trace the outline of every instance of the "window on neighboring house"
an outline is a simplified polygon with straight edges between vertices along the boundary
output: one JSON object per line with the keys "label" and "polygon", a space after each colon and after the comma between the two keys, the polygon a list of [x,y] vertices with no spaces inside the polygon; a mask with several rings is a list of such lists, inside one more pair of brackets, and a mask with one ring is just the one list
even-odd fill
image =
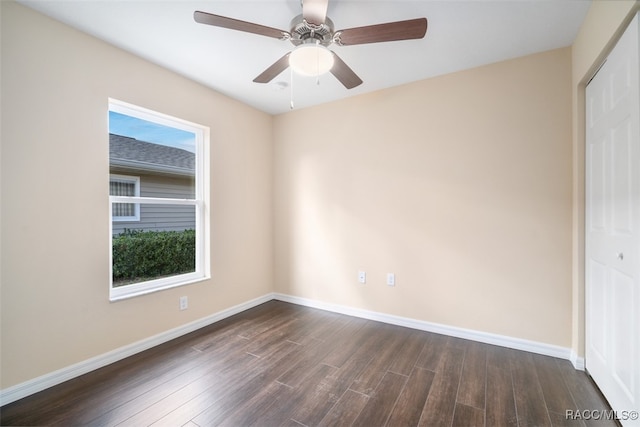
{"label": "window on neighboring house", "polygon": [[117,300],[199,281],[209,277],[208,189],[209,165],[208,156],[209,128],[119,101],[109,99],[109,156],[110,178],[109,183],[110,241],[110,300]]}
{"label": "window on neighboring house", "polygon": [[[112,174],[110,178],[109,196],[115,196],[140,197],[140,178],[133,176],[116,175]],[[140,205],[137,203],[112,203],[112,221],[116,221],[120,222],[125,221],[140,221]]]}

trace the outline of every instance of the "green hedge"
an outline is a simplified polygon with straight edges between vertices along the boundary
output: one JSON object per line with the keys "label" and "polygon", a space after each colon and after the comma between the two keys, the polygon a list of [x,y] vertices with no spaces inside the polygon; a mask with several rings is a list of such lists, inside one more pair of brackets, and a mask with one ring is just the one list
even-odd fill
{"label": "green hedge", "polygon": [[195,230],[186,230],[181,232],[173,231],[156,231],[126,230],[122,233],[113,237],[113,281],[115,286],[167,276],[195,271]]}

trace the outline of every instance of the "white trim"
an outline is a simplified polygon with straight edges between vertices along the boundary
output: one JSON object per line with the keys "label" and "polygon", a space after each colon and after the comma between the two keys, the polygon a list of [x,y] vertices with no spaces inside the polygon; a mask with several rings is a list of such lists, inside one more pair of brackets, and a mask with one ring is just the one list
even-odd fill
{"label": "white trim", "polygon": [[345,306],[278,293],[270,293],[218,312],[206,317],[95,357],[16,385],[0,391],[0,406],[7,404],[128,357],[239,313],[274,299],[294,304],[386,323],[500,346],[569,360],[577,370],[584,370],[584,359],[568,348],[506,336],[449,326]]}
{"label": "white trim", "polygon": [[210,279],[210,277],[196,271],[190,273],[178,274],[164,278],[149,280],[143,282],[112,288],[110,295],[110,301],[113,302],[140,296],[172,288],[195,283]]}
{"label": "white trim", "polygon": [[152,204],[175,205],[202,205],[202,201],[194,199],[190,199],[168,198],[146,197],[124,196],[110,196],[110,200],[114,203],[135,203]]}
{"label": "white trim", "polygon": [[425,331],[491,344],[495,345],[554,357],[573,361],[571,349],[559,346],[512,337],[450,326],[377,312],[323,302],[299,297],[276,293],[273,298],[282,301],[352,316]]}
{"label": "white trim", "polygon": [[117,112],[121,114],[136,117],[151,122],[193,133],[195,128],[203,128],[202,125],[183,119],[133,104],[108,97],[109,107],[109,111]]}
{"label": "white trim", "polygon": [[265,295],[218,312],[206,317],[161,333],[92,358],[24,382],[0,391],[0,406],[2,406],[79,376],[123,359],[199,329],[274,299],[273,293]]}

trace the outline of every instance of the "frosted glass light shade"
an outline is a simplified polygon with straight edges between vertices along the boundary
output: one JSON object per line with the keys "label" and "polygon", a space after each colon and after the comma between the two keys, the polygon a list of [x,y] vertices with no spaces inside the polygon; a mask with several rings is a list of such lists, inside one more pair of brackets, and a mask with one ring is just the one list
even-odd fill
{"label": "frosted glass light shade", "polygon": [[289,57],[289,64],[293,71],[299,74],[309,76],[316,76],[321,75],[329,71],[333,67],[334,59],[332,52],[324,46],[317,44],[304,44],[295,48],[291,53]]}

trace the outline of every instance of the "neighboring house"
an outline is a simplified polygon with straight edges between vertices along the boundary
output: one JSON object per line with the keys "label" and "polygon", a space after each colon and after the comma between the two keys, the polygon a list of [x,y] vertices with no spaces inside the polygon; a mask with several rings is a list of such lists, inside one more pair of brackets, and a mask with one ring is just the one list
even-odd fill
{"label": "neighboring house", "polygon": [[[195,191],[195,154],[186,150],[143,141],[110,133],[110,195],[154,197],[159,198],[193,198]],[[112,210],[113,234],[117,235],[126,229],[141,230],[180,231],[195,228],[195,213],[193,207],[177,206],[157,204],[114,204]]]}

